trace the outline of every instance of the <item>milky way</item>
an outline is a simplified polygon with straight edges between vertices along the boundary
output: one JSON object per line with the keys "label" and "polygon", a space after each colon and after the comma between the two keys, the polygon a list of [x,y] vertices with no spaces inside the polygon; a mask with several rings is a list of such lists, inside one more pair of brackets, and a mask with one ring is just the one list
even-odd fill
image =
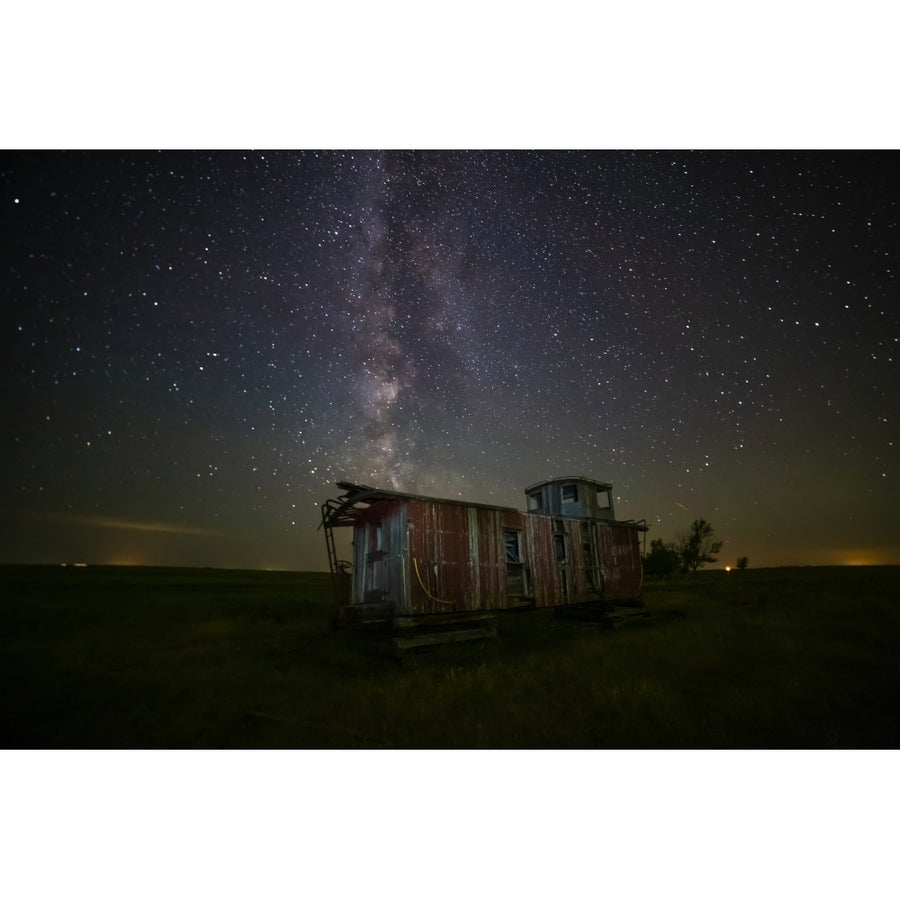
{"label": "milky way", "polygon": [[894,153],[306,152],[4,153],[0,162],[5,231],[3,352],[6,366],[2,559],[320,568],[326,565],[317,505],[334,494],[337,480],[522,507],[524,486],[548,476],[577,473],[614,482],[619,517],[648,519],[651,537],[672,538],[701,515],[725,541],[723,563],[747,554],[752,565],[900,561],[897,475],[897,206]]}

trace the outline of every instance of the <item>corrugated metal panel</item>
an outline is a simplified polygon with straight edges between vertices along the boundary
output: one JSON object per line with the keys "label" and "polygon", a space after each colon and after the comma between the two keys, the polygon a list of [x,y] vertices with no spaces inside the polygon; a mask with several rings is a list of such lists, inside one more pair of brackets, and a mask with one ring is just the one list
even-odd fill
{"label": "corrugated metal panel", "polygon": [[365,578],[367,548],[365,538],[367,526],[361,517],[354,526],[354,532],[352,548],[352,603],[362,603],[365,592],[364,578]]}
{"label": "corrugated metal panel", "polygon": [[406,533],[406,506],[400,501],[379,501],[360,514],[354,527],[353,556],[353,603],[392,601],[399,613],[405,605],[404,599],[408,589],[408,578],[405,571],[404,557]]}

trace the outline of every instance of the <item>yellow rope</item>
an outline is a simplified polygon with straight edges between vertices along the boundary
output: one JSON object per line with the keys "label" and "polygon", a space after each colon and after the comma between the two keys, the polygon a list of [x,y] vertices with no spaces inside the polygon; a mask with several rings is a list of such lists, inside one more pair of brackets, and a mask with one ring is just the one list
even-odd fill
{"label": "yellow rope", "polygon": [[412,557],[413,565],[419,582],[427,597],[435,602],[447,605],[454,605],[453,601],[444,601],[432,595],[422,580],[416,558]]}

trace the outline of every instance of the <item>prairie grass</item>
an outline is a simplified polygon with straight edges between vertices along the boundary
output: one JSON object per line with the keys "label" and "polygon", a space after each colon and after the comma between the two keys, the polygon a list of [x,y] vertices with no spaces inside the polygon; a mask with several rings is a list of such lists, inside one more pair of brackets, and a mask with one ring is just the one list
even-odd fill
{"label": "prairie grass", "polygon": [[0,701],[0,744],[5,747],[46,748],[855,748],[900,747],[900,571],[897,567],[784,569],[711,572],[645,585],[646,617],[633,619],[615,631],[560,618],[545,610],[503,614],[495,640],[439,647],[408,655],[402,665],[373,651],[358,634],[329,629],[331,586],[328,574],[184,569],[1,567],[0,652],[6,689]]}

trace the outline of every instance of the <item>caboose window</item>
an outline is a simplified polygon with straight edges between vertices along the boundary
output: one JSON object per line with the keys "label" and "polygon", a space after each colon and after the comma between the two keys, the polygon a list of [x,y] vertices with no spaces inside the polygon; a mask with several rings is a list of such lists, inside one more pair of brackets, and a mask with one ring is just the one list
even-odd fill
{"label": "caboose window", "polygon": [[504,530],[503,535],[505,548],[506,566],[506,590],[508,598],[521,598],[527,595],[526,575],[522,555],[521,532],[512,530]]}
{"label": "caboose window", "polygon": [[553,535],[555,556],[556,560],[558,564],[564,564],[567,560],[566,535],[564,534],[558,533]]}
{"label": "caboose window", "polygon": [[511,563],[517,563],[522,562],[521,549],[520,532],[516,531],[504,531],[504,538],[506,558],[506,562]]}
{"label": "caboose window", "polygon": [[561,492],[561,500],[563,505],[575,503],[578,501],[578,496],[577,485],[563,485]]}

